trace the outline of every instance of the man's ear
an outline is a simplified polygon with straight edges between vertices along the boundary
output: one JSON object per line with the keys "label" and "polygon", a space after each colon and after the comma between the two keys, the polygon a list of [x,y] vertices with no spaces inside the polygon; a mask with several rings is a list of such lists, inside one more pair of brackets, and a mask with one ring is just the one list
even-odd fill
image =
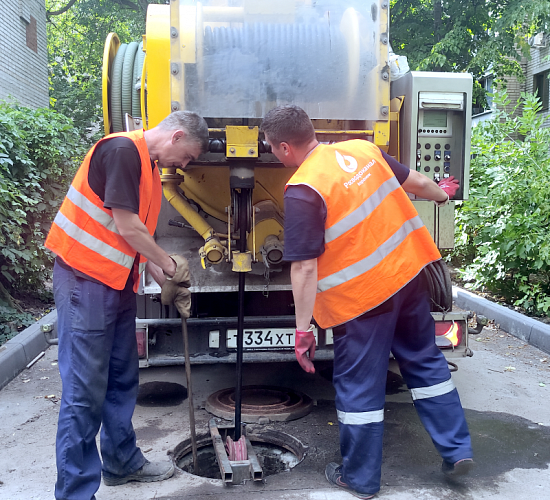
{"label": "man's ear", "polygon": [[281,142],[280,144],[280,148],[285,156],[289,157],[292,153],[292,147],[286,142]]}
{"label": "man's ear", "polygon": [[171,139],[172,144],[173,144],[182,140],[185,139],[186,135],[184,131],[182,130],[177,130],[173,132]]}

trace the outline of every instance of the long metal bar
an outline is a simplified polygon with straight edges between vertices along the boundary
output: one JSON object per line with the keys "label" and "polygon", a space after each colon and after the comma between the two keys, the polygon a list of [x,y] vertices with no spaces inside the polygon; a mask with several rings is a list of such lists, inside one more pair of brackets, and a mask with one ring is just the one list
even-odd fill
{"label": "long metal bar", "polygon": [[199,475],[199,468],[197,446],[197,439],[196,435],[194,411],[193,396],[191,374],[191,368],[188,341],[188,336],[186,318],[182,318],[182,331],[184,347],[185,367],[187,382],[188,401],[189,409],[189,415],[191,438],[193,462],[195,475]]}
{"label": "long metal bar", "polygon": [[[239,272],[238,305],[237,328],[237,348],[236,371],[235,404],[235,430],[234,441],[238,441],[241,436],[241,415],[242,393],[242,377],[244,322],[244,306],[245,282],[246,272]],[[241,189],[238,194],[240,239],[239,240],[239,251],[243,253],[246,252],[246,247],[247,241],[246,237],[247,223],[247,209],[248,189]]]}
{"label": "long metal bar", "polygon": [[214,419],[211,419],[209,423],[210,432],[220,471],[223,481],[227,483],[233,482],[233,474],[231,465],[227,455],[223,441]]}

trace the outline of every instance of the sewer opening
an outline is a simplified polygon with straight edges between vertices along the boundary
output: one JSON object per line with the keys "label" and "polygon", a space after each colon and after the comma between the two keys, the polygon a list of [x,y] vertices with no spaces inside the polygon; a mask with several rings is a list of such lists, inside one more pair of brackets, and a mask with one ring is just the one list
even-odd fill
{"label": "sewer opening", "polygon": [[[301,462],[305,457],[307,447],[294,437],[281,432],[269,430],[256,432],[247,431],[247,436],[253,447],[263,472],[263,478],[290,470]],[[188,473],[202,477],[214,479],[222,479],[219,466],[209,433],[197,436],[197,459],[199,467],[198,473],[195,472],[193,461],[191,444],[189,439],[177,445],[172,454],[176,466]]]}

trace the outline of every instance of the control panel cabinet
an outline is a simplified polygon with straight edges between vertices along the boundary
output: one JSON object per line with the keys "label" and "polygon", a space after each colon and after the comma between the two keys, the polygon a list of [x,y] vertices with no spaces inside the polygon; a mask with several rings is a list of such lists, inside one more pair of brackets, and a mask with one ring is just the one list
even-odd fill
{"label": "control panel cabinet", "polygon": [[469,170],[471,125],[472,75],[448,73],[410,72],[391,84],[391,98],[404,96],[401,119],[400,142],[400,157],[402,163],[418,171],[437,182],[452,175],[460,182],[460,188],[453,200],[463,200],[468,198],[469,184]]}

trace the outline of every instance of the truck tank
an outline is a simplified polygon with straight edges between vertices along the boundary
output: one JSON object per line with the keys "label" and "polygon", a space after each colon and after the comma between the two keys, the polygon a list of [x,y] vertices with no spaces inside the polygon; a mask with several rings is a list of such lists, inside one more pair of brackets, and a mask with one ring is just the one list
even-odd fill
{"label": "truck tank", "polygon": [[[369,140],[405,164],[436,180],[452,174],[461,181],[460,200],[467,197],[469,138],[472,80],[468,75],[411,72],[401,75],[389,44],[388,0],[278,0],[172,0],[169,5],[149,5],[143,41],[122,44],[113,32],[106,39],[103,69],[103,107],[105,134],[155,126],[172,111],[189,110],[204,116],[209,126],[209,151],[182,169],[162,169],[164,198],[155,239],[169,253],[183,254],[190,263],[192,278],[192,311],[188,322],[192,363],[235,362],[239,304],[244,326],[244,361],[294,361],[294,313],[289,264],[283,263],[284,223],[283,189],[294,170],[281,166],[258,129],[264,114],[277,105],[297,104],[311,116],[319,142],[330,143],[351,139]],[[183,349],[177,310],[160,304],[160,286],[144,272],[140,286],[136,326],[141,366],[183,364]],[[432,202],[413,200],[440,249],[452,247],[454,236],[454,204],[438,209]],[[449,355],[468,355],[465,315],[433,311],[439,326],[440,343]],[[317,328],[317,359],[332,359],[332,331]],[[444,272],[434,282],[449,301],[450,281]]]}

